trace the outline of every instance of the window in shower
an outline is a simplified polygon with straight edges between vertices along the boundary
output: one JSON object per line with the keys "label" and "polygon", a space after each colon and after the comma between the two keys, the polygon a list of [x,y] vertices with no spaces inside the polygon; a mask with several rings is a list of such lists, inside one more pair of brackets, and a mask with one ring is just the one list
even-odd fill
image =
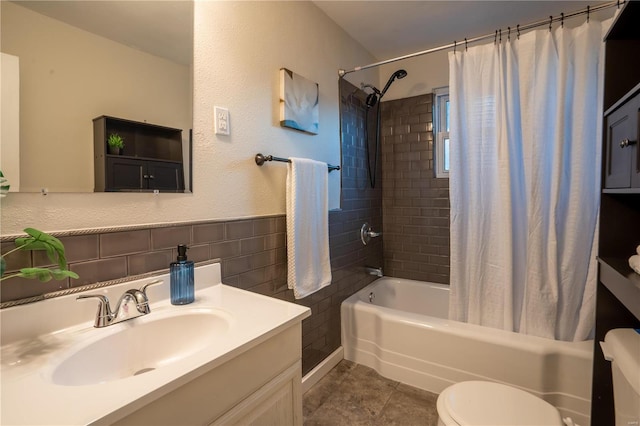
{"label": "window in shower", "polygon": [[433,131],[435,143],[434,152],[434,168],[437,178],[448,178],[449,174],[449,148],[450,144],[449,133],[449,91],[448,87],[434,89],[433,118]]}

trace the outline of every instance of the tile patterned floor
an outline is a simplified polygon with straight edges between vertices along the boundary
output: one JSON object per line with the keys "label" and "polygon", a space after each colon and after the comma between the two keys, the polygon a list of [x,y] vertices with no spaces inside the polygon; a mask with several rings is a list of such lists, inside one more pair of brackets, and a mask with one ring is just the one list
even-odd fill
{"label": "tile patterned floor", "polygon": [[372,369],[346,360],[342,361],[315,385],[303,395],[304,426],[370,425],[375,426],[399,425],[406,426],[418,425],[425,426],[437,426],[436,400],[438,395],[382,377]]}

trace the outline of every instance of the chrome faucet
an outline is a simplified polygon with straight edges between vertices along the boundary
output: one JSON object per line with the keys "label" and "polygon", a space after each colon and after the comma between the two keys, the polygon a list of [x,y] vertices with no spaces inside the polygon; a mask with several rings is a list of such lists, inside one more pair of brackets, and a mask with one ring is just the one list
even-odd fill
{"label": "chrome faucet", "polygon": [[383,274],[382,267],[378,267],[378,268],[373,267],[365,266],[365,272],[367,272],[367,274],[372,275],[379,277],[383,277]]}
{"label": "chrome faucet", "polygon": [[[94,324],[94,327],[101,328],[135,318],[150,313],[149,301],[146,292],[146,290],[149,286],[162,283],[162,280],[155,280],[144,285],[139,289],[131,289],[126,291],[120,298],[116,307],[115,312],[111,310],[108,298],[104,295],[92,294],[78,296],[76,300],[83,299],[94,298],[98,298],[98,307]],[[136,308],[130,311],[129,306],[132,305]]]}

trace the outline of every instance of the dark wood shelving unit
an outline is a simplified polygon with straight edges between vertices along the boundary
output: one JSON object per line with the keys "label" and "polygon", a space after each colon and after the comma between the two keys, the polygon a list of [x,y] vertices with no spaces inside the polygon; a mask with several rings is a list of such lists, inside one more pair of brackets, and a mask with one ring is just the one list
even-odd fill
{"label": "dark wood shelving unit", "polygon": [[617,299],[622,303],[628,311],[638,318],[640,318],[640,275],[631,269],[626,258],[599,258],[600,270],[600,279]]}
{"label": "dark wood shelving unit", "polygon": [[[107,116],[101,116],[93,119],[94,131],[94,150],[95,192],[121,192],[128,191],[149,192],[153,191],[168,192],[183,192],[185,188],[182,149],[182,130],[173,128]],[[120,156],[108,154],[107,138],[114,133],[123,137],[125,145]]]}
{"label": "dark wood shelving unit", "polygon": [[628,258],[636,253],[636,248],[640,243],[640,149],[638,140],[640,124],[640,69],[637,64],[640,47],[640,1],[627,1],[623,7],[605,38],[605,55],[603,135],[602,191],[600,209],[599,254],[599,272],[597,289],[592,396],[591,425],[615,425],[611,363],[605,360],[599,344],[609,330],[616,328],[640,328],[640,276],[630,268]]}

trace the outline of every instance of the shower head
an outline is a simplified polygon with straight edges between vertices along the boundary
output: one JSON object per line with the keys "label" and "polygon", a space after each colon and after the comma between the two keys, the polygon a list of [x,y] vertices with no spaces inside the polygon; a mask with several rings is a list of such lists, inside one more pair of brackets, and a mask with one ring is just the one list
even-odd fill
{"label": "shower head", "polygon": [[364,90],[367,88],[371,89],[374,92],[369,94],[368,95],[365,102],[368,109],[372,107],[377,103],[378,99],[378,97],[381,93],[376,87],[370,84],[367,84],[361,83],[361,89]]}
{"label": "shower head", "polygon": [[374,107],[378,100],[378,96],[376,93],[372,93],[368,95],[365,102],[368,109],[369,108]]}
{"label": "shower head", "polygon": [[368,84],[361,83],[361,88],[363,91],[366,87],[374,91],[368,95],[366,99],[366,107],[370,108],[376,105],[376,104],[384,95],[388,89],[395,79],[401,79],[407,76],[407,72],[403,69],[400,69],[393,73],[386,84],[382,92],[372,85]]}
{"label": "shower head", "polygon": [[406,70],[402,69],[400,69],[393,73],[386,84],[380,95],[380,97],[384,96],[384,95],[388,89],[395,79],[401,79],[407,76],[407,74]]}

